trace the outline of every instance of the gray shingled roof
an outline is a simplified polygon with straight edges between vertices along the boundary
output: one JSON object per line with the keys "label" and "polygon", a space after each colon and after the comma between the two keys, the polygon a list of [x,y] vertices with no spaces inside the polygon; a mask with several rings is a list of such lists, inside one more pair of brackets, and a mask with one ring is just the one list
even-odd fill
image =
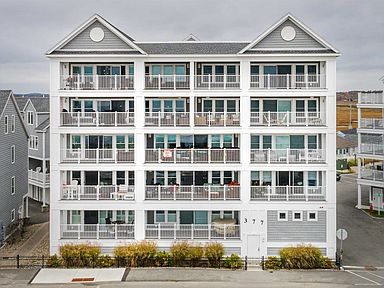
{"label": "gray shingled roof", "polygon": [[133,55],[140,55],[142,54],[138,51],[126,51],[120,50],[122,51],[110,50],[88,50],[68,51],[56,50],[58,51],[53,51],[50,55],[58,54],[61,55],[74,55],[93,54],[108,54],[106,55],[114,54]]}
{"label": "gray shingled roof", "polygon": [[15,98],[20,110],[23,111],[24,108],[28,100],[29,99],[30,99],[35,108],[37,112],[49,112],[49,97],[45,97],[39,96],[40,97],[32,96],[16,96]]}
{"label": "gray shingled roof", "polygon": [[243,54],[288,54],[328,54],[335,53],[335,52],[329,49],[325,49],[307,50],[297,50],[291,49],[293,50],[249,50],[244,52]]}
{"label": "gray shingled roof", "polygon": [[0,115],[1,115],[5,107],[7,101],[11,92],[11,90],[0,90]]}
{"label": "gray shingled roof", "polygon": [[189,41],[187,42],[179,42],[141,43],[134,43],[138,46],[148,54],[167,54],[165,55],[174,54],[216,54],[220,55],[225,54],[236,54],[250,43],[242,42],[209,42]]}
{"label": "gray shingled roof", "polygon": [[43,131],[48,125],[49,127],[50,122],[50,118],[49,117],[34,129],[37,131]]}

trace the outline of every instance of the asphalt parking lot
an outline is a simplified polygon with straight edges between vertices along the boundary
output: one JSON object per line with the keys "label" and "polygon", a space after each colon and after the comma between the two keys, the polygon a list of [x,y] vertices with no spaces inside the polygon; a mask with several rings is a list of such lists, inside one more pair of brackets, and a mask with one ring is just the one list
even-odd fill
{"label": "asphalt parking lot", "polygon": [[[374,219],[367,215],[363,212],[355,208],[357,201],[357,193],[356,174],[342,175],[341,181],[337,182],[337,228],[343,228],[347,230],[348,234],[348,239],[344,241],[343,246],[344,253],[343,260],[343,265],[362,266],[367,266],[384,267],[384,219]],[[363,203],[367,203],[368,192],[363,190]]]}

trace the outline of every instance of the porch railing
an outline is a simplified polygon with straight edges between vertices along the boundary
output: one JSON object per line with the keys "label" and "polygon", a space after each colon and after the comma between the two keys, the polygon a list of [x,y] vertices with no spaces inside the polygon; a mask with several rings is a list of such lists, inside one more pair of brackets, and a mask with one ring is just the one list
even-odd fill
{"label": "porch railing", "polygon": [[240,89],[240,75],[195,75],[195,89],[212,90],[227,90],[225,89],[231,90],[236,89],[234,90]]}
{"label": "porch railing", "polygon": [[182,149],[178,148],[170,149],[157,148],[153,149],[146,149],[145,154],[145,161],[149,163],[240,163],[240,150],[238,149],[227,148],[219,149],[198,149],[194,148],[188,149]]}
{"label": "porch railing", "polygon": [[78,74],[76,75],[64,75],[60,76],[60,89],[65,90],[132,90],[134,87],[134,75],[82,75]]}
{"label": "porch railing", "polygon": [[368,129],[377,129],[381,130],[384,129],[384,118],[362,118],[360,119],[359,128]]}
{"label": "porch railing", "polygon": [[120,185],[62,185],[61,188],[61,200],[135,200],[134,186]]}
{"label": "porch railing", "polygon": [[250,156],[251,163],[284,163],[288,164],[299,163],[324,163],[326,158],[326,151],[322,149],[291,149],[251,149],[251,158]]}
{"label": "porch railing", "polygon": [[145,78],[145,89],[152,90],[170,90],[189,89],[190,87],[190,76],[188,75],[146,75]]}
{"label": "porch railing", "polygon": [[382,92],[362,92],[358,94],[358,103],[361,104],[384,104],[384,93]]}
{"label": "porch railing", "polygon": [[381,156],[384,155],[384,143],[361,143],[360,148],[360,153],[366,154],[377,155]]}
{"label": "porch railing", "polygon": [[231,240],[240,239],[240,225],[220,224],[187,224],[165,223],[159,223],[155,224],[147,224],[145,228],[145,239],[204,239]]}
{"label": "porch railing", "polygon": [[129,163],[134,163],[134,149],[87,149],[76,148],[72,149],[61,149],[61,162],[64,163],[124,163],[122,162]]}
{"label": "porch railing", "polygon": [[210,126],[208,127],[214,126],[218,127],[219,126],[240,126],[240,113],[238,112],[195,112],[194,121],[194,125],[197,126]]}
{"label": "porch railing", "polygon": [[60,235],[62,239],[134,239],[134,224],[61,224]]}
{"label": "porch railing", "polygon": [[250,88],[253,89],[326,89],[326,79],[325,75],[319,74],[299,74],[295,75],[291,74],[277,75],[268,74],[264,75],[251,75],[251,79]]}
{"label": "porch railing", "polygon": [[145,199],[148,200],[240,200],[240,186],[230,186],[226,185],[222,186],[216,185],[196,186],[192,185],[188,186],[170,185],[166,186],[156,185],[149,185],[145,187]]}
{"label": "porch railing", "polygon": [[325,113],[319,112],[283,112],[273,112],[268,111],[264,112],[251,112],[251,116],[250,123],[251,126],[325,126],[326,123],[325,118]]}
{"label": "porch railing", "polygon": [[71,126],[78,127],[91,126],[95,127],[102,126],[134,126],[134,112],[61,112],[61,126]]}
{"label": "porch railing", "polygon": [[379,170],[374,169],[362,168],[361,169],[361,177],[359,178],[363,179],[376,181],[380,181],[383,182],[384,180],[384,172]]}
{"label": "porch railing", "polygon": [[181,126],[189,126],[190,123],[189,118],[189,112],[146,112],[145,115],[145,126],[174,126],[172,127]]}
{"label": "porch railing", "polygon": [[262,201],[326,201],[326,187],[322,186],[251,186],[251,200]]}
{"label": "porch railing", "polygon": [[50,174],[48,173],[45,174],[45,177],[43,172],[39,172],[32,170],[28,170],[28,179],[34,181],[35,181],[42,184],[45,182],[47,184],[49,184],[50,180]]}

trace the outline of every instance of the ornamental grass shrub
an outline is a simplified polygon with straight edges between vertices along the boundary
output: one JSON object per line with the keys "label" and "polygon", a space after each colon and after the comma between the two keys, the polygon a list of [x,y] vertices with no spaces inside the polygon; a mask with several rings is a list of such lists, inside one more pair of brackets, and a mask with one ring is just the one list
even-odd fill
{"label": "ornamental grass shrub", "polygon": [[123,246],[119,246],[114,249],[114,255],[116,259],[119,263],[119,266],[138,267],[147,267],[154,266],[154,262],[157,251],[157,247],[154,242],[146,241],[139,241],[141,242],[136,242]]}
{"label": "ornamental grass shrub", "polygon": [[183,242],[176,242],[171,245],[170,249],[170,253],[172,257],[174,265],[177,266],[183,266],[184,262],[185,264],[185,259],[187,259],[188,258],[191,246],[192,245],[185,241],[181,241]]}
{"label": "ornamental grass shrub", "polygon": [[220,262],[224,255],[224,249],[223,244],[219,243],[207,243],[204,248],[204,254],[205,256],[208,260],[210,266],[213,267],[220,267]]}
{"label": "ornamental grass shrub", "polygon": [[188,257],[190,261],[190,265],[193,267],[199,266],[198,265],[199,261],[203,258],[204,254],[204,250],[202,246],[198,245],[196,245],[190,247],[188,253]]}
{"label": "ornamental grass shrub", "polygon": [[330,259],[322,255],[320,249],[312,246],[300,245],[296,247],[289,247],[281,249],[279,254],[281,259],[282,268],[287,269],[328,269],[332,268],[332,263]]}
{"label": "ornamental grass shrub", "polygon": [[231,256],[226,257],[224,263],[224,267],[226,268],[233,269],[233,270],[242,268],[242,261],[240,256],[236,254],[231,254]]}
{"label": "ornamental grass shrub", "polygon": [[87,243],[82,244],[67,244],[60,246],[60,249],[59,249],[63,264],[67,267],[93,267],[98,266],[96,262],[101,252],[100,247]]}

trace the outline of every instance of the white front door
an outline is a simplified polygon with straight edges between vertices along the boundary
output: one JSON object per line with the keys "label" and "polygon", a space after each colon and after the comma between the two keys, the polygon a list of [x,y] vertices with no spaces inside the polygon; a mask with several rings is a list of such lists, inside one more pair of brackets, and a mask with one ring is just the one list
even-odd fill
{"label": "white front door", "polygon": [[260,258],[260,235],[247,235],[247,255],[246,255],[249,259],[253,259]]}

